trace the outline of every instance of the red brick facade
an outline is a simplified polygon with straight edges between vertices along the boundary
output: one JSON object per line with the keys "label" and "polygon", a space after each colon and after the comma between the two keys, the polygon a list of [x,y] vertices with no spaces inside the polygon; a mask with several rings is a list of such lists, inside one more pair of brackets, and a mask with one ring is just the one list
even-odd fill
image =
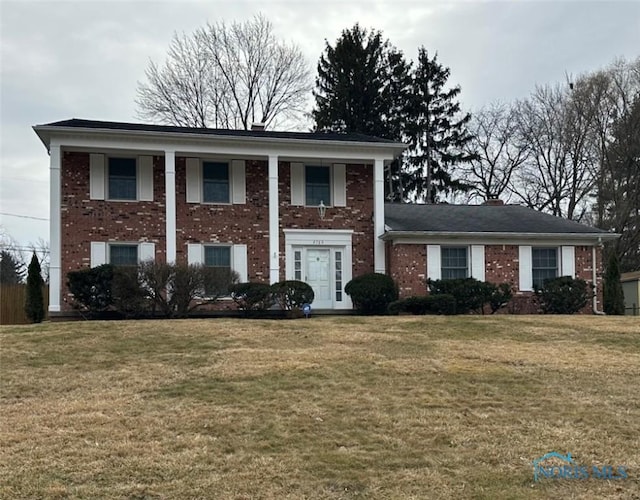
{"label": "red brick facade", "polygon": [[[62,219],[62,311],[71,310],[69,293],[66,287],[66,276],[69,271],[91,266],[91,242],[155,242],[157,262],[166,261],[164,156],[155,156],[153,160],[154,201],[128,201],[90,200],[90,157],[89,153],[67,152],[63,155],[61,171],[62,191],[61,215]],[[246,204],[207,204],[186,202],[186,157],[177,156],[175,161],[176,173],[176,192],[177,262],[186,262],[188,243],[222,243],[247,245],[247,273],[249,281],[269,282],[269,245],[268,168],[267,161],[248,160],[245,167],[246,183]],[[315,207],[291,206],[290,165],[287,161],[279,163],[280,267],[280,279],[285,279],[285,239],[283,229],[353,229],[353,276],[370,272],[374,270],[373,237],[373,174],[371,165],[346,165],[346,207],[328,207],[325,218],[321,220]]]}
{"label": "red brick facade", "polygon": [[[386,250],[387,268],[390,275],[398,285],[400,298],[429,293],[426,288],[427,268],[427,244],[411,244],[387,242]],[[516,292],[512,301],[502,312],[509,313],[530,314],[539,312],[538,307],[533,299],[533,292],[518,290],[519,284],[519,247],[515,245],[485,245],[485,280],[497,284],[506,282],[512,284]],[[590,285],[593,281],[593,246],[575,246],[575,276],[584,280]],[[602,309],[602,249],[597,245],[596,250],[596,267],[597,311]],[[592,313],[592,301],[580,312],[585,313]]]}

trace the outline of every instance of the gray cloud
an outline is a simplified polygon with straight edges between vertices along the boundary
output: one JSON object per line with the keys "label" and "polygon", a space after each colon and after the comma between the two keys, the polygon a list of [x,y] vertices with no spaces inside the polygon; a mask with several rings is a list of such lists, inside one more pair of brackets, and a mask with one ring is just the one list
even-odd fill
{"label": "gray cloud", "polygon": [[[135,120],[135,92],[150,58],[161,63],[173,32],[190,32],[209,21],[246,19],[262,11],[273,23],[279,37],[297,43],[306,54],[313,72],[326,40],[333,44],[343,30],[358,22],[365,27],[378,29],[410,58],[415,58],[419,45],[438,52],[440,61],[452,69],[451,83],[462,85],[462,102],[466,108],[476,108],[495,100],[508,101],[526,96],[536,84],[564,81],[565,72],[573,75],[603,67],[619,56],[637,57],[640,44],[640,2],[502,2],[350,1],[306,2],[265,1],[135,2],[57,1],[53,2],[1,1],[0,132],[0,211],[43,217],[48,217],[48,158],[44,148],[31,129],[31,125],[74,117],[128,121]],[[49,235],[46,222],[0,216],[0,224],[22,244]]]}

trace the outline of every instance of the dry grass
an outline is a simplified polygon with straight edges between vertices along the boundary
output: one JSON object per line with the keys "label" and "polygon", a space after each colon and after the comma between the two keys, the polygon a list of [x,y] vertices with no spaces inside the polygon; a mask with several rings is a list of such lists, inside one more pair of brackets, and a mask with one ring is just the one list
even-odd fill
{"label": "dry grass", "polygon": [[[502,498],[640,498],[640,322],[632,317],[416,317],[384,318],[332,317],[288,321],[210,320],[70,323],[1,327],[0,492],[2,498]],[[629,478],[621,481],[585,480],[548,480],[534,484],[532,460],[550,451],[571,452],[579,464],[627,465]]]}

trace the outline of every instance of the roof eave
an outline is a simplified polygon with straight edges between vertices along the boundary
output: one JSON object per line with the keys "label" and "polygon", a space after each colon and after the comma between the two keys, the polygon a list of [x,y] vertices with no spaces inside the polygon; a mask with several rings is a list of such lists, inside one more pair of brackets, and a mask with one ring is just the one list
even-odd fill
{"label": "roof eave", "polygon": [[569,232],[555,233],[499,232],[467,232],[445,231],[399,231],[389,230],[379,237],[386,241],[392,241],[396,239],[407,238],[453,238],[488,239],[503,240],[516,239],[558,239],[589,240],[597,241],[612,240],[622,236],[617,233],[600,232],[588,233],[567,233]]}
{"label": "roof eave", "polygon": [[266,137],[226,134],[158,131],[102,128],[54,126],[48,125],[37,125],[32,127],[45,146],[49,151],[51,138],[55,134],[65,135],[82,134],[105,135],[116,136],[121,135],[147,137],[164,137],[178,140],[191,139],[199,140],[214,139],[235,142],[261,142],[267,144],[279,144],[277,143],[308,145],[315,145],[319,144],[336,147],[343,147],[348,146],[364,148],[374,148],[380,150],[392,150],[394,159],[406,149],[406,144],[395,142],[377,142],[355,141],[323,140],[308,138],[294,138]]}

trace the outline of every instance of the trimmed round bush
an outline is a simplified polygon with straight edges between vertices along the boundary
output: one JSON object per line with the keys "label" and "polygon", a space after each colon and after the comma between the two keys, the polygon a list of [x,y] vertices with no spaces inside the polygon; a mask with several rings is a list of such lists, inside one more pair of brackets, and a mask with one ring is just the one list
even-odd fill
{"label": "trimmed round bush", "polygon": [[543,312],[547,314],[573,314],[579,311],[586,306],[591,295],[588,289],[589,285],[584,280],[571,278],[569,275],[545,281],[542,288],[536,288],[535,293],[540,303]]}
{"label": "trimmed round bush", "polygon": [[314,292],[310,285],[304,282],[295,280],[287,280],[272,284],[270,288],[276,302],[280,305],[281,309],[288,311],[299,309],[306,303],[311,304],[314,299]]}
{"label": "trimmed round bush", "polygon": [[352,279],[345,287],[345,292],[350,296],[354,306],[360,314],[371,315],[377,314],[381,315],[387,313],[389,304],[398,299],[398,290],[392,278],[388,275],[377,273],[369,273]]}
{"label": "trimmed round bush", "polygon": [[261,313],[269,309],[275,303],[272,293],[271,285],[264,283],[248,282],[235,284],[230,287],[230,291],[231,297],[241,311],[247,316]]}

